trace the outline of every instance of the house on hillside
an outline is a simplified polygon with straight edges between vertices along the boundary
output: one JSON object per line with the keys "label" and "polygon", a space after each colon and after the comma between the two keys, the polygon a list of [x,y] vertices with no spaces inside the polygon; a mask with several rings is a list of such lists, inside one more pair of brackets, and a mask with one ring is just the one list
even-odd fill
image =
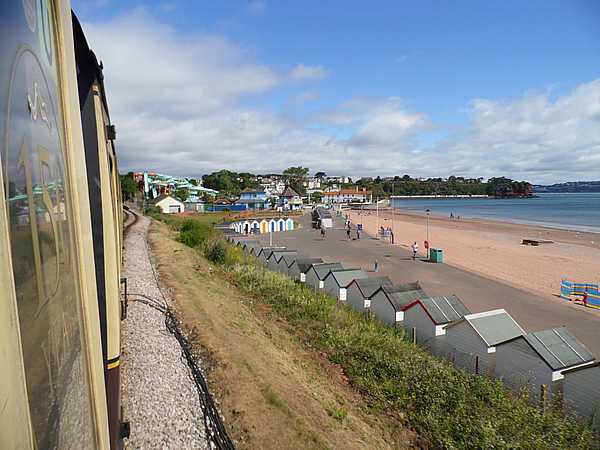
{"label": "house on hillside", "polygon": [[294,211],[302,209],[303,203],[302,199],[298,193],[295,190],[288,186],[285,189],[282,194],[279,195],[278,198],[277,206],[285,210]]}
{"label": "house on hillside", "polygon": [[161,194],[156,198],[150,201],[149,203],[154,206],[159,207],[163,213],[167,214],[178,213],[184,212],[185,208],[184,203],[173,197],[165,194]]}
{"label": "house on hillside", "polygon": [[297,255],[297,250],[285,249],[287,250],[281,250],[273,251],[270,258],[269,258],[267,266],[270,270],[275,271],[279,271],[279,264],[282,258],[286,255]]}
{"label": "house on hillside", "polygon": [[526,334],[516,321],[503,309],[495,310],[466,315],[461,319],[446,326],[446,334],[439,337],[436,345],[442,354],[451,358],[456,366],[466,371],[484,374],[493,375],[495,371],[495,357],[497,346],[505,342]]}
{"label": "house on hillside", "polygon": [[331,270],[338,270],[343,269],[342,263],[320,263],[312,264],[305,276],[306,284],[316,290],[323,289],[324,285],[324,280]]}
{"label": "house on hillside", "polygon": [[428,297],[426,293],[422,290],[419,282],[390,286],[383,286],[376,290],[369,299],[369,310],[370,314],[382,322],[386,323],[393,326],[400,326],[404,319],[404,307],[416,300]]}
{"label": "house on hillside", "polygon": [[306,257],[302,258],[297,258],[288,268],[288,275],[292,278],[302,283],[306,283],[306,272],[310,269],[313,264],[321,263],[324,261],[320,258],[309,258]]}
{"label": "house on hillside", "polygon": [[404,307],[404,318],[403,325],[411,337],[414,329],[415,331],[416,339],[418,343],[430,349],[435,353],[435,346],[436,338],[445,334],[445,326],[453,322],[461,319],[466,315],[472,313],[456,295],[446,296],[426,298],[421,298]]}
{"label": "house on hillside", "polygon": [[570,413],[574,413],[587,420],[591,421],[592,427],[597,433],[600,433],[600,361],[595,363],[570,369],[563,371],[564,378],[563,385],[563,397],[565,410]]}
{"label": "house on hillside", "polygon": [[[496,350],[496,356],[495,376],[503,380],[506,385],[516,390],[527,387],[530,393],[530,397],[536,401],[540,399],[541,385],[546,385],[548,397],[563,390],[564,371],[588,365],[596,359],[587,348],[565,327],[551,329],[529,333],[497,345]],[[596,381],[600,384],[600,378]]]}
{"label": "house on hillside", "polygon": [[361,190],[357,187],[354,189],[342,189],[335,191],[323,192],[322,197],[324,204],[335,204],[358,203],[372,203],[372,191]]}
{"label": "house on hillside", "polygon": [[389,277],[385,276],[380,276],[382,277],[360,278],[355,280],[346,288],[346,305],[359,312],[364,313],[366,309],[370,306],[370,302],[369,298],[380,288],[383,286],[392,287],[393,283]]}
{"label": "house on hillside", "polygon": [[248,210],[260,210],[269,208],[269,203],[267,195],[262,188],[245,188],[240,194],[240,198],[236,201],[235,205],[246,205]]}
{"label": "house on hillside", "polygon": [[323,281],[323,288],[328,294],[342,302],[345,302],[347,297],[347,288],[349,284],[358,279],[365,279],[369,275],[361,269],[341,269],[339,270],[334,270],[330,271]]}
{"label": "house on hillside", "polygon": [[258,260],[262,265],[267,266],[269,258],[271,257],[273,251],[278,250],[283,250],[287,249],[285,247],[271,246],[263,246],[260,250],[256,255]]}

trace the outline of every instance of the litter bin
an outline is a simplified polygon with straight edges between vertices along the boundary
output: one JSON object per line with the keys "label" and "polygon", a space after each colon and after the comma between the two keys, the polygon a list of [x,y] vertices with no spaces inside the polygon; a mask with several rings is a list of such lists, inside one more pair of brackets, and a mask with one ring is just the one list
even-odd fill
{"label": "litter bin", "polygon": [[430,251],[430,261],[436,263],[443,263],[443,250],[441,249],[431,248]]}

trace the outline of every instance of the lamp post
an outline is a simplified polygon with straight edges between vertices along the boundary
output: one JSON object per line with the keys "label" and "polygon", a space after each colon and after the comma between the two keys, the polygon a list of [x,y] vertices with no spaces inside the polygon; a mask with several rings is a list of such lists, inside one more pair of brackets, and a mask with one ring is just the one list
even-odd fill
{"label": "lamp post", "polygon": [[429,221],[430,209],[426,209],[426,232],[427,252],[427,257],[429,260],[430,256],[430,252],[429,237]]}
{"label": "lamp post", "polygon": [[380,235],[379,234],[379,213],[378,198],[376,198],[376,211],[377,223],[377,227],[376,236]]}
{"label": "lamp post", "polygon": [[[396,183],[392,182],[392,194],[390,197],[390,206],[392,214],[392,234],[394,234],[394,219],[395,213],[393,203],[393,198],[395,191],[395,184]],[[394,244],[394,242],[391,243]]]}

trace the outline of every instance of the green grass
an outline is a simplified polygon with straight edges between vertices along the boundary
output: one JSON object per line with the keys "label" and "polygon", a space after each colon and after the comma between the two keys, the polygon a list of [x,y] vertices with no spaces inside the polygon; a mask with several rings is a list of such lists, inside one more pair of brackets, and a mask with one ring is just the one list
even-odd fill
{"label": "green grass", "polygon": [[552,408],[542,411],[506,389],[500,381],[457,370],[447,362],[436,358],[406,339],[403,332],[373,320],[369,320],[350,309],[339,305],[329,296],[315,292],[284,275],[273,272],[257,264],[239,249],[220,240],[226,255],[216,261],[240,290],[268,304],[274,312],[285,318],[310,347],[326,353],[330,361],[340,365],[353,385],[361,392],[367,405],[372,411],[407,417],[408,425],[412,426],[436,448],[455,449],[577,449],[598,448],[598,442],[594,440],[591,430],[584,422]]}

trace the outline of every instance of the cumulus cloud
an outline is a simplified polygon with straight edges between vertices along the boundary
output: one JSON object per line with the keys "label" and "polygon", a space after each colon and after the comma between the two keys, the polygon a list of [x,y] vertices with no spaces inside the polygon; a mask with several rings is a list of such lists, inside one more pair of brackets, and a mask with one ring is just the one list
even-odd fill
{"label": "cumulus cloud", "polygon": [[462,175],[487,177],[501,175],[538,182],[596,178],[600,170],[600,79],[583,84],[564,95],[530,94],[511,100],[474,99],[468,106],[469,120],[466,126],[427,146],[419,142],[423,133],[444,131],[424,113],[412,110],[399,98],[353,98],[328,111],[323,111],[302,121],[288,117],[285,107],[302,105],[317,98],[319,93],[309,89],[288,100],[282,111],[276,112],[247,107],[245,100],[273,92],[291,82],[308,82],[328,76],[324,67],[299,64],[286,74],[251,58],[235,43],[221,36],[183,36],[142,9],[104,22],[84,24],[89,43],[103,62],[111,115],[118,128],[121,170],[151,169],[179,175],[197,176],[223,168],[256,172],[277,171],[293,165],[303,165],[315,170],[352,175],[388,175],[409,173],[418,176]]}
{"label": "cumulus cloud", "polygon": [[298,64],[290,71],[289,78],[293,81],[305,81],[318,80],[324,78],[328,75],[328,71],[322,66],[313,66],[302,64]]}

